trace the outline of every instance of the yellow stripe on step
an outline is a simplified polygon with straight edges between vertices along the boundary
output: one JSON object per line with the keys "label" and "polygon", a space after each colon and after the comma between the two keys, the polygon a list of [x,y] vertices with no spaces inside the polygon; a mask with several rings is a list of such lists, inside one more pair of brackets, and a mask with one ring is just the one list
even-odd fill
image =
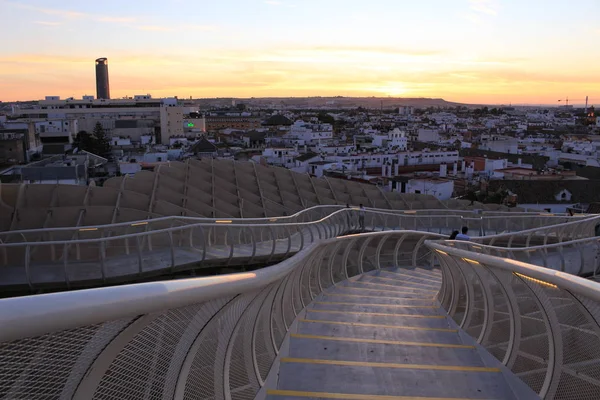
{"label": "yellow stripe on step", "polygon": [[350,322],[337,321],[319,320],[315,320],[301,319],[300,322],[311,323],[331,324],[336,325],[343,325],[359,327],[366,327],[383,328],[396,329],[413,330],[430,331],[447,332],[454,333],[459,332],[455,329],[441,328],[417,327],[405,326],[392,325],[380,324],[373,324]]}
{"label": "yellow stripe on step", "polygon": [[372,304],[356,303],[338,302],[316,301],[312,304],[320,304],[339,305],[343,305],[369,307],[380,307],[403,308],[436,308],[432,305],[409,305],[387,304],[374,303]]}
{"label": "yellow stripe on step", "polygon": [[282,358],[281,363],[299,363],[325,365],[349,366],[376,368],[409,369],[424,370],[449,371],[474,372],[491,372],[496,373],[500,372],[500,368],[484,367],[462,366],[430,365],[422,364],[402,364],[392,363],[370,362],[349,361],[331,360],[312,359],[290,358]]}
{"label": "yellow stripe on step", "polygon": [[[466,400],[463,398],[450,398],[428,397],[402,396],[375,395],[355,394],[336,393],[316,392],[297,391],[285,390],[267,390],[267,395],[276,396],[298,397],[307,398],[335,399],[348,400]],[[476,400],[485,400],[483,399],[473,399]]]}
{"label": "yellow stripe on step", "polygon": [[380,316],[399,317],[422,318],[439,319],[443,319],[447,316],[439,315],[434,315],[412,314],[402,314],[386,313],[366,312],[348,311],[344,311],[321,309],[309,308],[307,312],[327,313],[338,314],[350,314],[372,316]]}
{"label": "yellow stripe on step", "polygon": [[350,297],[373,298],[391,300],[405,300],[412,301],[425,300],[430,301],[430,298],[412,298],[400,297],[382,296],[360,295],[354,294],[332,293],[328,292],[324,292],[323,295],[326,296],[335,296]]}
{"label": "yellow stripe on step", "polygon": [[386,344],[402,346],[431,347],[442,348],[465,349],[475,349],[475,346],[452,344],[435,343],[421,342],[399,341],[388,340],[372,339],[351,338],[341,337],[336,337],[300,334],[291,334],[291,338],[306,339],[323,340],[347,342],[358,343],[381,344]]}

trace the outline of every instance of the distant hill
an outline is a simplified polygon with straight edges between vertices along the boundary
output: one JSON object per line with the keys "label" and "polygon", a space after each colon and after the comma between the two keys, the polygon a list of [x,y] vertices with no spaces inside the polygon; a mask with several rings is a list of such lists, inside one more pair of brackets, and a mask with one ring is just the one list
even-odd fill
{"label": "distant hill", "polygon": [[373,109],[382,107],[386,109],[395,108],[401,106],[411,106],[420,108],[433,107],[455,107],[459,106],[478,107],[478,105],[450,102],[440,98],[411,98],[389,97],[348,97],[339,96],[335,97],[275,97],[253,98],[242,98],[198,99],[199,102],[205,104],[220,100],[226,102],[234,101],[244,103],[251,103],[255,105],[280,104],[287,106],[308,107],[319,107],[344,108],[361,107]]}

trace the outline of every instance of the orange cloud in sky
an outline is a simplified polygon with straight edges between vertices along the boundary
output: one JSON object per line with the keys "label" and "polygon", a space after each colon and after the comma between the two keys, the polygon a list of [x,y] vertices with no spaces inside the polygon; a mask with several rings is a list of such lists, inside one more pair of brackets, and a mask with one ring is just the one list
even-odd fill
{"label": "orange cloud in sky", "polygon": [[542,9],[536,3],[514,0],[430,0],[426,2],[400,2],[396,0],[378,0],[367,3],[357,0],[267,0],[199,3],[188,0],[151,1],[143,7],[119,0],[64,2],[55,6],[40,0],[0,0],[2,25],[10,40],[5,40],[0,60],[0,101],[38,99],[46,95],[77,96],[95,93],[94,59],[108,56],[112,96],[117,97],[141,93],[186,97],[311,96],[315,95],[441,97],[454,101],[473,103],[539,103],[556,104],[557,98],[584,98],[587,94],[593,102],[600,102],[600,88],[596,70],[600,60],[597,16],[600,6],[598,0],[582,0],[577,8],[566,2],[545,2]]}
{"label": "orange cloud in sky", "polygon": [[[577,73],[547,71],[543,73],[538,72],[534,61],[522,58],[504,59],[482,59],[475,57],[456,57],[443,52],[384,47],[316,47],[258,50],[223,50],[191,52],[185,55],[177,54],[100,54],[109,58],[109,71],[113,98],[147,92],[155,96],[206,97],[310,96],[318,95],[432,97],[442,97],[448,100],[472,103],[556,103],[557,95],[581,99],[587,95],[600,100],[600,84],[591,68]],[[76,96],[95,93],[94,58],[91,53],[80,57],[37,54],[14,54],[0,57],[0,93],[4,101],[42,98],[46,95]]]}

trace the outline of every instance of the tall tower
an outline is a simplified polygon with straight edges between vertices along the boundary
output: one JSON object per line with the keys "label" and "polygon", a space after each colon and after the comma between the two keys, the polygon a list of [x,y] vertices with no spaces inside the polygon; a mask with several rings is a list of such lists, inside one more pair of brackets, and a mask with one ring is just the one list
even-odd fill
{"label": "tall tower", "polygon": [[96,77],[97,99],[110,99],[109,79],[108,72],[108,65],[107,58],[98,58],[95,62],[96,73]]}

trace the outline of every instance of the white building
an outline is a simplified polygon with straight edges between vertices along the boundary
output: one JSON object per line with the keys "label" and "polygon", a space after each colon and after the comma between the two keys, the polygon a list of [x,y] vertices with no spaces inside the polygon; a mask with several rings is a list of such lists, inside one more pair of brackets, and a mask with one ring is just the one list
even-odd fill
{"label": "white building", "polygon": [[418,130],[417,140],[420,142],[431,143],[438,143],[440,139],[440,135],[438,130],[434,129],[426,129],[422,128]]}
{"label": "white building", "polygon": [[314,161],[310,162],[308,168],[309,168],[308,173],[309,173],[317,177],[322,177],[325,171],[330,170],[335,170],[340,169],[338,163],[329,161]]}
{"label": "white building", "polygon": [[373,135],[373,139],[372,144],[377,147],[384,148],[392,149],[400,151],[406,151],[407,149],[408,141],[406,133],[397,128],[387,133],[387,135]]}
{"label": "white building", "polygon": [[436,121],[436,123],[441,125],[446,124],[455,124],[458,122],[458,118],[455,114],[446,112],[438,112],[440,113],[436,113],[428,115],[427,117],[432,120]]}
{"label": "white building", "polygon": [[414,111],[414,107],[410,106],[400,106],[399,109],[399,114],[404,116],[413,115]]}
{"label": "white building", "polygon": [[183,120],[183,125],[184,131],[197,134],[202,134],[206,132],[206,121],[205,116],[201,118],[189,118]]}
{"label": "white building", "polygon": [[294,148],[267,148],[262,151],[262,156],[268,164],[273,165],[286,167],[290,168],[295,166],[294,159],[300,155],[298,151]]}
{"label": "white building", "polygon": [[406,188],[406,193],[427,194],[432,195],[441,200],[446,200],[451,198],[454,190],[454,181],[440,178],[416,178],[408,181]]}
{"label": "white building", "polygon": [[161,143],[166,144],[171,136],[180,136],[184,134],[183,125],[183,107],[179,107],[177,104],[177,99],[172,98],[168,99],[163,99],[160,109]]}
{"label": "white building", "polygon": [[482,135],[480,149],[485,150],[503,153],[514,154],[519,154],[518,139],[515,138],[497,135]]}
{"label": "white building", "polygon": [[116,136],[112,136],[114,137],[111,137],[110,142],[112,146],[131,146],[131,141],[129,138],[125,138]]}
{"label": "white building", "polygon": [[290,131],[283,136],[282,140],[287,144],[297,145],[301,146],[308,145],[319,145],[331,143],[333,138],[333,126],[330,124],[323,124],[309,123],[299,120],[294,123],[290,128]]}
{"label": "white building", "polygon": [[[72,134],[82,131],[92,132],[96,124],[100,123],[109,136],[129,137],[134,141],[139,141],[142,135],[154,135],[160,126],[162,143],[167,143],[169,137],[183,134],[183,114],[189,111],[188,107],[179,106],[177,98],[154,99],[149,95],[138,95],[133,98],[115,99],[95,99],[90,96],[86,96],[82,99],[75,99],[71,98],[63,100],[56,96],[48,96],[31,109],[15,109],[13,116],[17,117],[24,121],[52,121],[59,120],[64,122],[77,121],[78,126],[71,130]],[[46,124],[44,129],[48,129],[51,124]]]}
{"label": "white building", "polygon": [[74,138],[79,131],[79,124],[77,119],[43,118],[22,118],[14,121],[7,121],[3,123],[4,129],[26,129],[30,135],[35,135],[43,143],[46,141],[55,143],[60,142],[72,144]]}
{"label": "white building", "polygon": [[[348,154],[356,151],[356,147],[353,145],[326,146],[325,146],[314,146],[314,151],[323,154],[329,155]],[[305,152],[309,151],[308,150],[308,146],[305,146]]]}

